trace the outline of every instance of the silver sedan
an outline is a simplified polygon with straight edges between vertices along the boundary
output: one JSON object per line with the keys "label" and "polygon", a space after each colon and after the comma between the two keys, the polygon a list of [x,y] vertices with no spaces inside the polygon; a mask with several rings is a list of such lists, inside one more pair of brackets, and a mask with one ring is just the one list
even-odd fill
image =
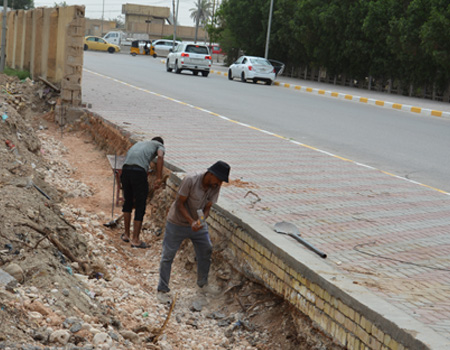
{"label": "silver sedan", "polygon": [[259,81],[264,81],[268,85],[272,84],[276,77],[275,69],[271,63],[266,59],[261,57],[247,56],[242,56],[229,67],[228,74],[228,79],[232,80],[235,78],[239,78],[243,82],[250,80],[256,83]]}

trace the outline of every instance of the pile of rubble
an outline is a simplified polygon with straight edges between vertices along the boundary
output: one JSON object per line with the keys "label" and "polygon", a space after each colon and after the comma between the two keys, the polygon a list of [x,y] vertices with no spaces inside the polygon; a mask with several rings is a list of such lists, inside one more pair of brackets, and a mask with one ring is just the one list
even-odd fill
{"label": "pile of rubble", "polygon": [[[171,305],[164,305],[157,302],[156,293],[164,216],[161,211],[174,199],[167,189],[160,190],[153,199],[156,205],[148,209],[163,219],[145,224],[142,236],[152,247],[147,250],[133,249],[118,238],[123,227],[107,228],[102,224],[110,220],[103,211],[94,212],[86,210],[82,205],[70,205],[67,200],[76,197],[86,200],[101,189],[88,186],[74,176],[77,172],[68,159],[69,151],[55,135],[61,131],[45,118],[53,105],[54,97],[45,85],[29,81],[23,82],[0,75],[2,112],[4,116],[0,122],[0,135],[2,142],[0,149],[0,206],[4,208],[0,214],[0,349],[191,349],[196,350],[233,349],[242,350],[265,349],[301,350],[340,349],[314,328],[306,318],[296,314],[284,301],[268,292],[264,287],[241,276],[215,251],[210,281],[222,292],[216,295],[205,295],[197,291],[195,284],[196,276],[194,251],[189,241],[184,243],[174,262],[171,283],[175,297]],[[92,145],[92,152],[101,152]]]}

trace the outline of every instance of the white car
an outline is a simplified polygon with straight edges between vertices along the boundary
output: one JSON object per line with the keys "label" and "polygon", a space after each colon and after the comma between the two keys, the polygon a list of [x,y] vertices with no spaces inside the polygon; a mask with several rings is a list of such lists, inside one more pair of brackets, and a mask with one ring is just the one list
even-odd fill
{"label": "white car", "polygon": [[208,77],[211,67],[212,59],[207,45],[192,43],[181,43],[176,49],[168,55],[166,62],[166,69],[169,73],[173,70],[177,73],[181,73],[182,70],[190,70],[194,75],[198,75],[199,71],[204,77]]}
{"label": "white car", "polygon": [[259,81],[264,81],[267,85],[271,85],[274,81],[276,77],[275,69],[271,63],[266,59],[261,57],[247,56],[242,56],[229,67],[228,74],[228,79],[232,80],[235,78],[239,78],[242,82],[246,82],[248,80],[252,80],[255,84]]}
{"label": "white car", "polygon": [[[173,46],[173,40],[163,39],[157,39],[159,40],[154,40],[152,43],[156,55],[159,56],[167,57],[169,53]],[[175,41],[175,50],[180,43],[179,41]]]}

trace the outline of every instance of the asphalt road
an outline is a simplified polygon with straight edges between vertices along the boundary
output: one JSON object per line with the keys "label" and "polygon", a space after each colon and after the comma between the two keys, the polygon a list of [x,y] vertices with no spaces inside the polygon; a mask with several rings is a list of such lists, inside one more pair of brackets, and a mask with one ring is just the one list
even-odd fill
{"label": "asphalt road", "polygon": [[181,74],[167,73],[161,59],[142,56],[132,57],[126,54],[111,54],[87,51],[84,57],[84,67],[89,70],[112,77],[116,79],[208,110],[227,117],[298,141],[355,161],[449,192],[450,158],[448,154],[450,147],[450,120],[423,116],[330,98],[323,96],[308,94],[280,87],[230,81],[222,75],[211,74],[208,78],[193,75],[189,71]]}

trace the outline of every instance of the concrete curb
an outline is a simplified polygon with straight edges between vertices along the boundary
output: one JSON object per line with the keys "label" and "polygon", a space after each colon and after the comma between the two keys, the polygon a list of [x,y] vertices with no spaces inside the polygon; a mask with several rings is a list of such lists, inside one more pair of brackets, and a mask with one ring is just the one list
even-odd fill
{"label": "concrete curb", "polygon": [[[450,118],[450,112],[428,109],[420,107],[409,105],[375,99],[354,95],[342,93],[321,89],[281,82],[275,81],[273,85],[286,88],[292,88],[301,92],[312,93],[325,96],[337,98],[343,100],[363,103],[379,107],[382,107],[409,112],[426,116]],[[217,70],[211,70],[211,73],[227,77],[229,73]]]}
{"label": "concrete curb", "polygon": [[[446,112],[442,111],[427,109],[419,107],[397,103],[373,99],[368,98],[360,96],[347,94],[320,89],[294,85],[293,88],[300,91],[305,92],[314,93],[327,96],[350,101],[359,102],[381,107],[385,107],[403,111],[410,112],[418,114],[423,114],[428,116],[441,117],[445,117],[450,118],[450,112]],[[288,83],[275,82],[274,85],[289,88],[292,86]]]}

